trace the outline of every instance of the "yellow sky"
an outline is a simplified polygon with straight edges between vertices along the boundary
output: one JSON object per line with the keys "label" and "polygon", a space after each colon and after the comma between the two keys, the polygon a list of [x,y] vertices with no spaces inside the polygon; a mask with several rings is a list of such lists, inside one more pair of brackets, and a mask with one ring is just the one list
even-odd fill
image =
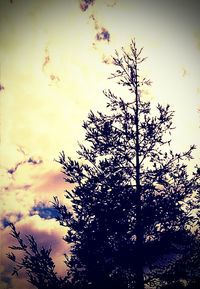
{"label": "yellow sky", "polygon": [[[197,1],[163,1],[97,0],[84,11],[80,10],[80,1],[72,0],[33,0],[0,0],[0,84],[5,88],[0,91],[0,130],[1,146],[0,151],[2,190],[0,197],[2,216],[9,216],[20,211],[21,206],[27,222],[31,223],[29,213],[33,205],[41,200],[48,203],[55,194],[62,194],[65,186],[59,174],[60,167],[53,160],[58,157],[59,152],[63,150],[72,157],[76,156],[77,142],[83,140],[84,134],[81,126],[90,109],[104,110],[105,104],[105,99],[101,90],[112,88],[122,93],[111,80],[106,80],[113,68],[109,63],[111,54],[122,46],[127,47],[131,38],[135,37],[139,47],[144,45],[144,55],[149,57],[144,66],[144,72],[153,81],[153,85],[146,93],[153,103],[169,103],[176,112],[174,121],[176,128],[173,135],[174,142],[173,147],[178,150],[186,150],[189,145],[194,143],[199,146],[195,154],[195,163],[199,162],[200,150],[200,119],[198,111],[200,104],[200,24],[198,12],[200,7]],[[97,41],[95,35],[105,29],[110,33],[110,41],[105,40]],[[17,170],[12,175],[7,173],[10,168]]]}
{"label": "yellow sky", "polygon": [[[55,156],[61,148],[73,147],[82,121],[91,107],[97,107],[104,102],[101,90],[107,87],[111,87],[112,83],[105,81],[110,69],[100,62],[104,54],[110,55],[114,49],[127,44],[130,38],[134,36],[138,39],[138,45],[145,46],[145,52],[149,57],[148,72],[154,83],[152,90],[155,97],[161,101],[172,103],[179,114],[179,105],[189,115],[197,122],[198,117],[196,111],[199,104],[198,96],[199,78],[199,51],[194,36],[199,27],[186,26],[185,19],[170,19],[170,15],[159,9],[155,11],[144,10],[145,5],[140,5],[134,1],[118,1],[112,8],[105,5],[115,1],[98,1],[84,13],[80,11],[78,1],[18,1],[10,5],[9,1],[2,1],[1,18],[1,81],[5,87],[1,97],[1,109],[2,119],[1,140],[6,146],[14,144],[23,145],[31,152],[48,156],[53,154]],[[95,31],[90,15],[94,14],[100,25],[105,26],[111,34],[111,43],[96,43],[96,51],[91,44],[95,41]],[[44,59],[48,55],[50,60],[43,69]],[[188,110],[193,105],[193,112]],[[52,81],[51,77],[59,78]]]}
{"label": "yellow sky", "polygon": [[[162,6],[155,11],[155,5],[146,6],[136,1],[115,1],[98,1],[85,12],[81,12],[78,1],[15,1],[11,4],[4,0],[2,4],[1,14],[1,81],[5,89],[1,94],[1,142],[7,153],[2,163],[7,163],[13,145],[20,145],[26,148],[30,153],[53,159],[61,149],[65,149],[68,153],[73,153],[75,144],[79,136],[82,121],[86,116],[89,109],[102,107],[105,100],[102,93],[102,89],[112,87],[112,83],[105,80],[109,74],[110,68],[102,62],[103,57],[108,56],[113,53],[114,49],[127,45],[131,37],[136,37],[139,46],[145,46],[145,54],[150,57],[144,68],[154,82],[151,92],[157,101],[170,103],[177,112],[177,135],[182,138],[183,129],[186,135],[192,135],[190,141],[197,141],[198,117],[197,110],[199,103],[199,75],[200,59],[195,32],[199,30],[198,23],[191,23],[184,18],[184,10],[178,14],[173,13],[173,7],[168,7],[169,12],[162,10]],[[95,30],[91,15],[93,15],[100,26],[106,27],[111,35],[111,40],[109,44],[104,41],[95,44]],[[45,66],[44,63],[47,56],[51,59]]]}

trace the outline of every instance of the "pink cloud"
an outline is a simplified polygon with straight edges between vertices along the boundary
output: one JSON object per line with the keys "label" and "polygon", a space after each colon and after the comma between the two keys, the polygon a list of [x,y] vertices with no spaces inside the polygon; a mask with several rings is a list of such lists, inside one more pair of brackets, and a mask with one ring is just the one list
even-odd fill
{"label": "pink cloud", "polygon": [[[67,267],[64,263],[64,253],[69,253],[70,248],[68,244],[63,240],[63,237],[66,233],[66,228],[60,226],[59,223],[54,220],[45,220],[36,215],[32,216],[29,216],[18,222],[16,224],[17,231],[21,231],[21,237],[26,241],[25,235],[33,235],[39,247],[43,246],[47,248],[51,247],[52,251],[51,255],[55,263],[56,268],[55,270],[60,276],[65,275]],[[19,277],[11,277],[12,267],[12,263],[5,254],[12,250],[7,247],[11,245],[16,244],[15,240],[10,236],[10,229],[11,228],[7,227],[1,231],[1,248],[2,246],[1,255],[1,282],[7,278],[11,278],[10,284],[5,287],[10,289],[27,288],[33,288],[26,280],[25,272],[22,272]],[[15,252],[19,258],[20,258],[20,252]]]}
{"label": "pink cloud", "polygon": [[[3,167],[2,174],[3,177],[2,182],[0,198],[1,206],[1,216],[2,223],[0,235],[1,235],[1,263],[0,267],[1,275],[1,283],[4,289],[19,289],[24,288],[28,289],[33,287],[27,283],[25,274],[22,272],[19,278],[14,277],[8,282],[12,271],[11,262],[5,255],[10,251],[8,248],[14,241],[9,234],[11,228],[5,226],[6,222],[10,221],[15,223],[17,230],[21,232],[23,237],[26,233],[33,235],[40,246],[48,247],[52,246],[52,257],[55,263],[57,274],[64,275],[66,271],[66,267],[64,263],[64,253],[69,253],[69,247],[63,239],[66,233],[66,228],[62,227],[53,219],[47,219],[41,218],[38,214],[30,215],[34,206],[37,207],[38,203],[42,203],[49,208],[51,200],[53,202],[53,196],[58,196],[61,201],[66,203],[66,199],[64,196],[64,190],[72,188],[72,185],[64,182],[64,175],[53,165],[51,169],[48,169],[50,163],[43,162],[38,158],[31,157],[21,148],[19,148],[21,154],[23,154],[23,159],[19,158],[13,166],[11,165],[9,169]],[[13,167],[14,168],[12,173],[7,171]]]}
{"label": "pink cloud", "polygon": [[54,195],[59,197],[61,201],[65,201],[66,203],[66,199],[64,196],[64,191],[67,189],[71,190],[73,186],[71,184],[65,183],[63,174],[61,172],[52,170],[46,172],[40,176],[36,183],[37,183],[34,187],[33,189],[35,192],[37,196],[41,196],[44,200],[52,201]]}

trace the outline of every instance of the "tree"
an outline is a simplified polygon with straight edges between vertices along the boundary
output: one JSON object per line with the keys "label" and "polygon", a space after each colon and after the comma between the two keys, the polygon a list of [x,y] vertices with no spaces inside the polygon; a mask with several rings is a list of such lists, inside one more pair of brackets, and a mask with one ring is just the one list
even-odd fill
{"label": "tree", "polygon": [[17,240],[18,246],[13,245],[9,247],[13,250],[23,251],[24,255],[19,261],[15,254],[11,253],[7,254],[8,258],[15,263],[12,275],[18,275],[20,270],[25,269],[27,274],[27,280],[38,289],[61,289],[65,288],[69,289],[71,288],[69,282],[66,278],[63,279],[57,276],[57,274],[55,271],[55,264],[50,256],[51,248],[45,249],[43,246],[40,250],[33,236],[29,235],[25,236],[28,242],[26,242],[22,239],[19,232],[17,232],[15,227],[11,222],[10,226],[12,230],[11,235]]}
{"label": "tree", "polygon": [[156,269],[159,260],[162,256],[172,252],[177,244],[183,248],[182,253],[185,252],[191,232],[189,228],[196,217],[190,213],[196,207],[190,196],[198,197],[200,169],[197,167],[191,178],[188,175],[186,161],[191,159],[195,146],[191,146],[187,152],[181,153],[173,153],[170,146],[171,142],[170,134],[173,129],[172,120],[174,112],[167,106],[157,105],[157,115],[151,116],[151,104],[142,97],[142,88],[146,85],[150,85],[151,81],[141,76],[140,69],[145,59],[142,55],[142,49],[138,50],[134,41],[132,41],[128,51],[122,48],[122,56],[116,52],[113,62],[117,69],[110,77],[118,79],[118,83],[128,89],[130,95],[122,98],[117,96],[109,90],[104,92],[107,99],[107,112],[90,112],[84,124],[86,144],[81,144],[78,152],[79,160],[73,160],[61,153],[58,161],[62,166],[66,182],[74,183],[74,189],[65,193],[71,204],[71,209],[59,203],[58,197],[54,198],[54,206],[59,212],[58,219],[61,225],[68,228],[65,240],[71,244],[71,255],[66,257],[66,263],[69,269],[68,279],[74,288],[94,289],[129,288],[144,289],[144,283],[158,287],[164,284],[168,284],[165,277],[177,261],[169,259],[162,264],[164,268],[161,275]]}
{"label": "tree", "polygon": [[[168,105],[164,107],[158,104],[156,116],[151,116],[151,104],[142,98],[142,86],[151,84],[150,80],[140,77],[140,66],[146,58],[141,58],[142,49],[138,50],[134,41],[132,40],[129,53],[123,49],[122,57],[117,53],[113,60],[117,69],[111,78],[119,78],[119,84],[128,88],[131,95],[129,99],[117,97],[110,91],[104,92],[108,100],[108,113],[97,112],[96,114],[91,111],[88,116],[88,120],[82,125],[86,131],[85,138],[88,146],[81,145],[78,153],[82,161],[78,162],[65,157],[64,151],[60,156],[59,162],[63,167],[67,182],[73,183],[75,187],[73,191],[67,193],[73,207],[72,213],[55,198],[55,206],[60,213],[60,223],[70,228],[66,237],[66,241],[72,244],[72,254],[68,261],[74,279],[84,283],[83,288],[87,287],[85,283],[86,279],[91,288],[114,288],[115,281],[122,288],[134,287],[140,289],[144,288],[144,265],[148,263],[143,253],[150,245],[155,259],[155,246],[169,238],[176,238],[186,231],[186,225],[189,224],[191,207],[188,203],[183,210],[183,203],[186,202],[186,197],[191,196],[197,189],[198,172],[189,178],[186,164],[182,161],[192,159],[191,153],[196,146],[191,146],[187,152],[174,154],[170,148],[171,139],[168,138],[173,128],[172,123],[173,112]],[[152,259],[151,253],[147,252],[148,258]]]}

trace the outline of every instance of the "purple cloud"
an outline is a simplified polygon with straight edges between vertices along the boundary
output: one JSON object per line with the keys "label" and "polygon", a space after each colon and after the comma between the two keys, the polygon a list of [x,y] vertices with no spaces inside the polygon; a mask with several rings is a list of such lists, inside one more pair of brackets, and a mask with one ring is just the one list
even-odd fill
{"label": "purple cloud", "polygon": [[93,0],[81,0],[80,3],[80,9],[84,12],[88,9],[90,5],[93,5],[95,1]]}
{"label": "purple cloud", "polygon": [[99,41],[104,40],[109,42],[110,40],[110,32],[109,34],[108,30],[106,30],[103,26],[100,31],[96,34],[96,40]]}

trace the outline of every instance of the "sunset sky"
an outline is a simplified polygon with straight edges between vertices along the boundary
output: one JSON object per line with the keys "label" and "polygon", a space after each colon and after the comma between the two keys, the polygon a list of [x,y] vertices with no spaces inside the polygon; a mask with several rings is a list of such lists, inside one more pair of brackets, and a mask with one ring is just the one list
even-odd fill
{"label": "sunset sky", "polygon": [[29,288],[24,278],[10,280],[10,264],[5,256],[11,239],[7,225],[8,221],[12,221],[22,233],[33,233],[40,244],[53,246],[52,254],[56,264],[56,269],[60,274],[64,274],[63,255],[68,249],[67,244],[62,240],[65,230],[54,220],[50,202],[55,194],[63,201],[66,187],[58,164],[54,161],[63,149],[68,156],[76,158],[77,142],[82,142],[84,138],[82,123],[86,118],[90,109],[104,111],[106,100],[101,90],[110,88],[119,93],[122,97],[127,95],[127,91],[117,87],[113,80],[107,80],[113,70],[112,59],[115,49],[120,50],[122,46],[128,47],[131,39],[135,37],[138,47],[144,47],[144,56],[149,57],[143,66],[143,73],[153,81],[152,86],[143,92],[143,96],[150,100],[154,106],[157,102],[164,104],[169,103],[175,112],[174,123],[176,128],[172,136],[173,140],[172,147],[175,151],[184,151],[192,144],[197,144],[197,149],[194,154],[194,159],[189,167],[190,172],[194,164],[200,162],[200,22],[199,18],[200,2],[183,0],[166,1],[158,0],[104,0],[89,1],[67,0],[0,0],[0,156],[1,188],[0,195],[1,255],[0,270],[2,279],[0,289]]}

